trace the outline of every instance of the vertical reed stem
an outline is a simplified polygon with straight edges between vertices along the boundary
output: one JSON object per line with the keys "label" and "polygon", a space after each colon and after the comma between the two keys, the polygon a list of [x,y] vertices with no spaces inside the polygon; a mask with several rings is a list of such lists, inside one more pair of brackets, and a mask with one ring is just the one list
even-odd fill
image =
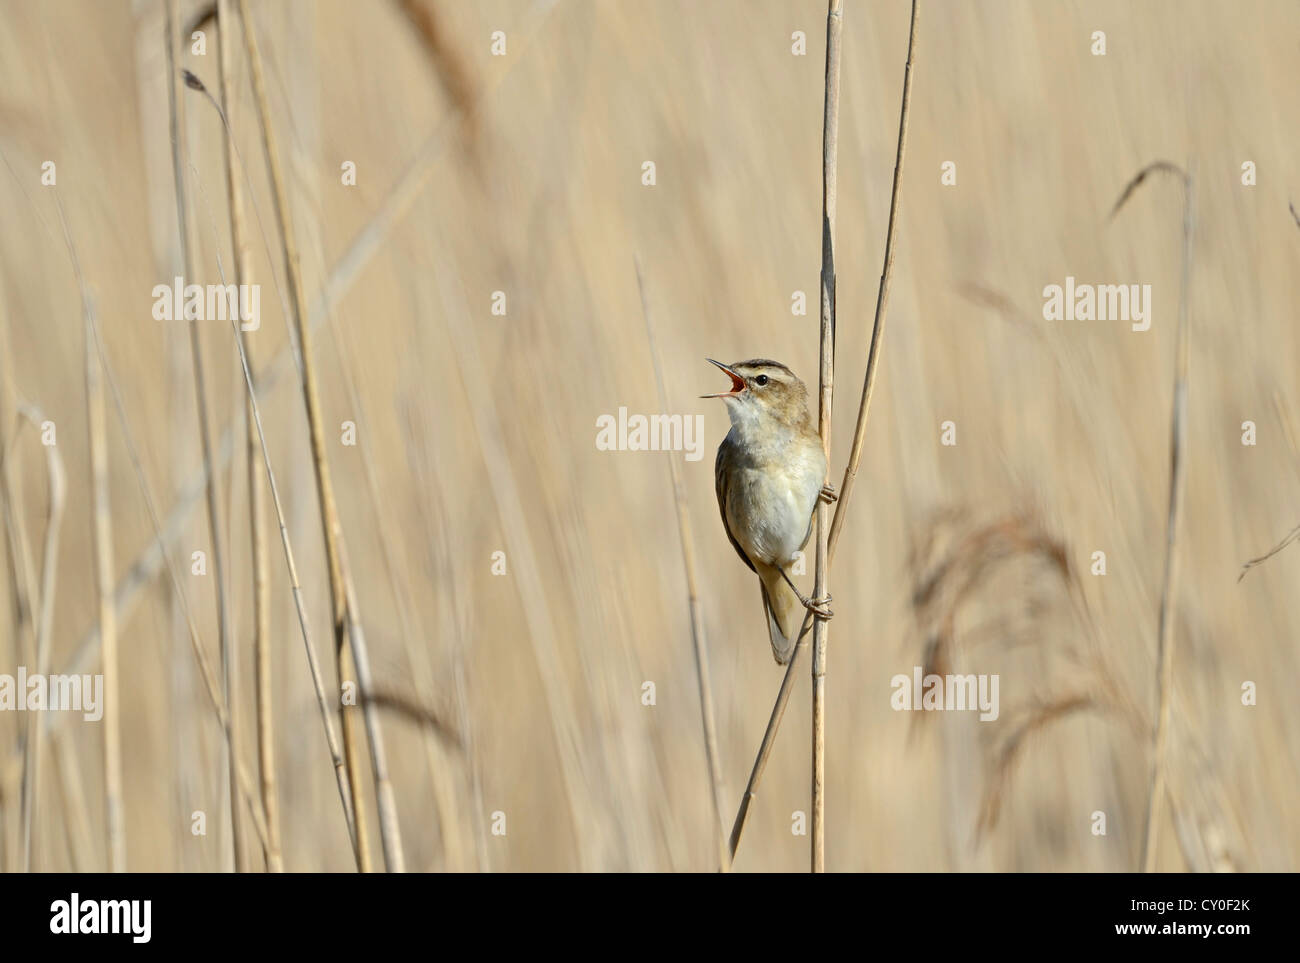
{"label": "vertical reed stem", "polygon": [[[48,511],[42,562],[42,576],[38,599],[39,615],[36,624],[36,670],[43,678],[49,674],[51,633],[53,620],[55,591],[58,577],[59,535],[65,505],[66,479],[62,459],[55,445],[46,446],[48,486]],[[30,872],[33,865],[33,846],[35,814],[39,801],[38,794],[43,743],[46,729],[41,716],[28,722],[25,734],[24,769],[22,778],[21,841],[22,872]],[[38,432],[43,416],[37,411],[24,405],[20,409],[21,414],[29,419]],[[65,814],[73,806],[84,819],[80,808],[84,803],[84,798],[65,804]],[[0,471],[9,471],[8,459],[0,452]],[[9,508],[16,517],[19,507],[15,505]]]}
{"label": "vertical reed stem", "polygon": [[[257,752],[261,799],[268,831],[264,855],[269,872],[283,872],[276,790],[269,626],[268,566],[266,549],[265,494],[260,478],[260,454],[251,398],[245,398],[246,467],[249,502],[250,544],[253,586],[253,611]],[[234,13],[232,0],[218,0],[218,21],[219,65],[229,211],[230,215],[234,279],[238,287],[252,283],[251,264],[244,218],[242,179],[239,175],[234,129],[235,82],[234,57]],[[239,334],[251,362],[251,343],[241,328]]]}
{"label": "vertical reed stem", "polygon": [[[838,500],[834,509],[826,551],[827,566],[833,560],[861,456],[868,414],[878,369],[891,274],[898,211],[901,205],[901,185],[909,118],[913,60],[917,33],[918,10],[916,0],[912,1],[908,51],[905,70],[898,140],[883,270],[879,288],[873,332],[853,441]],[[755,797],[792,690],[795,666],[805,645],[803,641],[811,626],[811,615],[805,615],[798,645],[783,678],[732,828],[729,843],[730,854],[734,858],[748,815],[751,802]]]}
{"label": "vertical reed stem", "polygon": [[[395,799],[389,778],[385,748],[377,710],[367,697],[371,681],[368,654],[357,608],[355,590],[348,572],[341,528],[325,449],[324,432],[299,258],[278,150],[272,129],[261,59],[247,0],[239,0],[262,135],[280,232],[294,326],[302,355],[302,379],[330,581],[337,658],[340,682],[354,675],[359,689],[374,774],[381,836],[386,866],[391,873],[405,871]],[[357,852],[362,871],[369,871],[371,858],[365,829],[364,794],[360,772],[360,740],[354,706],[343,710],[344,743],[355,815]]]}
{"label": "vertical reed stem", "polygon": [[[192,319],[184,318],[190,340],[197,414],[204,463],[207,467],[207,512],[217,609],[218,630],[223,682],[223,700],[228,713],[229,745],[224,748],[227,763],[233,869],[243,873],[245,866],[242,832],[242,813],[237,784],[238,764],[238,663],[231,646],[223,541],[225,530],[219,488],[221,471],[217,468],[206,391],[206,381],[199,327]],[[178,31],[177,0],[167,0],[166,48],[167,76],[170,110],[172,149],[181,262],[188,284],[197,276],[188,215],[188,200],[185,177],[187,149],[184,102],[180,89],[181,76],[175,65],[175,54],[181,43]]]}
{"label": "vertical reed stem", "polygon": [[1184,194],[1183,246],[1179,317],[1176,347],[1174,389],[1171,420],[1171,471],[1168,503],[1166,555],[1158,622],[1158,712],[1153,751],[1151,784],[1143,850],[1143,871],[1154,872],[1159,838],[1159,815],[1166,791],[1168,732],[1170,728],[1175,640],[1173,626],[1179,566],[1177,548],[1181,511],[1186,481],[1187,412],[1188,399],[1190,270],[1194,229],[1194,185],[1192,171],[1183,174]]}
{"label": "vertical reed stem", "polygon": [[[823,139],[823,225],[822,238],[819,403],[819,431],[828,466],[830,457],[834,369],[835,328],[835,258],[837,199],[837,155],[842,15],[842,0],[828,0]],[[825,869],[824,809],[825,739],[825,665],[829,626],[825,619],[816,618],[813,627],[812,693],[812,757],[811,870],[817,874]],[[828,595],[828,541],[829,531],[826,501],[819,499],[816,508],[817,536],[814,598],[823,599]]]}
{"label": "vertical reed stem", "polygon": [[109,871],[118,873],[126,871],[126,850],[121,743],[121,714],[119,664],[113,590],[111,505],[109,496],[106,423],[102,372],[90,317],[85,318],[86,366],[86,390],[93,499],[93,537],[95,582],[98,605],[104,687],[102,727],[104,740],[106,817]]}

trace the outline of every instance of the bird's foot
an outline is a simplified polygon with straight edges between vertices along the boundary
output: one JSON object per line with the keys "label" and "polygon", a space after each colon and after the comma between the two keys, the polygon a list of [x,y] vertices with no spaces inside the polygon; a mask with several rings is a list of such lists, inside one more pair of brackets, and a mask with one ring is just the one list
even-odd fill
{"label": "bird's foot", "polygon": [[833,617],[833,613],[829,607],[832,597],[828,594],[820,599],[811,599],[805,596],[800,592],[784,569],[779,569],[782,577],[804,607],[813,614],[816,619],[826,621]]}
{"label": "bird's foot", "polygon": [[823,597],[818,599],[800,598],[803,605],[813,614],[815,619],[823,621],[828,621],[832,618],[834,614],[829,605],[832,600],[832,596],[829,593]]}
{"label": "bird's foot", "polygon": [[821,499],[829,504],[837,501],[839,496],[832,484],[828,483],[821,488],[819,495]]}

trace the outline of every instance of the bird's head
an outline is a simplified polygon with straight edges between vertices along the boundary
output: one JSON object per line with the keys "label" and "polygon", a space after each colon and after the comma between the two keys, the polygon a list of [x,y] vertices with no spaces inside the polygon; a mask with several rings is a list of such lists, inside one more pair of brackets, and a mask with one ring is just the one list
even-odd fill
{"label": "bird's head", "polygon": [[712,359],[707,359],[731,378],[731,388],[727,391],[701,396],[705,398],[721,398],[726,404],[733,424],[741,425],[770,418],[790,427],[799,428],[808,425],[807,392],[804,383],[785,365],[772,360],[756,359],[727,365]]}

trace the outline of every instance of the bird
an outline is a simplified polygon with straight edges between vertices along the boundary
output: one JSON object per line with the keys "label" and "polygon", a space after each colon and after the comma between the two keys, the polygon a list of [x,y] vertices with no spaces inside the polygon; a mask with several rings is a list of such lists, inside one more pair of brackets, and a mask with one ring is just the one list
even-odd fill
{"label": "bird", "polygon": [[797,590],[787,570],[809,540],[818,499],[835,501],[835,489],[826,483],[827,461],[821,440],[807,408],[807,390],[803,382],[783,363],[762,358],[727,364],[707,358],[732,379],[729,391],[700,396],[724,400],[732,426],[719,446],[715,463],[715,486],[721,517],[728,539],[746,565],[758,575],[773,656],[778,665],[787,665],[797,643],[804,608],[822,620],[831,618],[830,596],[811,600]]}

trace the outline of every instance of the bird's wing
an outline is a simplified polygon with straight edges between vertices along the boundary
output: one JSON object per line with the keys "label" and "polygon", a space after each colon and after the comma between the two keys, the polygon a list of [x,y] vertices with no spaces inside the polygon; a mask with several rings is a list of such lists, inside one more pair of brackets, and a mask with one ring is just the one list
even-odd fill
{"label": "bird's wing", "polygon": [[724,470],[724,463],[729,456],[731,448],[730,435],[719,446],[715,463],[715,487],[723,524],[728,538],[738,554],[752,572],[757,570],[731,531],[727,517],[728,488],[727,479],[727,474]]}

